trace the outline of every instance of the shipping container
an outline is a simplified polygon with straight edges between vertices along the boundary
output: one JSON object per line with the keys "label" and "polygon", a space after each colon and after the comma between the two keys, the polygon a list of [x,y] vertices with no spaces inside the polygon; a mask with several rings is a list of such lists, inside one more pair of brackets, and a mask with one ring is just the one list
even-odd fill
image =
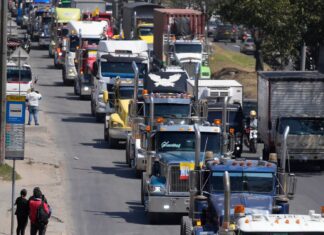
{"label": "shipping container", "polygon": [[[187,31],[189,35],[184,35],[189,37],[192,39],[201,35],[204,35],[205,29],[205,15],[201,12],[196,10],[188,9],[170,9],[155,9],[154,12],[154,54],[156,59],[160,61],[164,61],[164,57],[163,53],[165,44],[165,37],[168,33],[168,29],[170,28],[170,33],[177,36],[175,31],[180,31],[178,30],[173,30],[177,28],[176,23],[179,22],[180,26],[183,30],[183,31]],[[188,24],[189,28],[185,25]],[[184,36],[183,34],[180,36]]]}

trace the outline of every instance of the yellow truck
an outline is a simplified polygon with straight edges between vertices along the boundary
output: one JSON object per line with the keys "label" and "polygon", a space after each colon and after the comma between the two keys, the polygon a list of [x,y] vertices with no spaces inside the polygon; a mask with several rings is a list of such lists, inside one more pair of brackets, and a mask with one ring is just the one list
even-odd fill
{"label": "yellow truck", "polygon": [[103,98],[104,102],[109,105],[114,107],[114,112],[110,114],[108,113],[106,114],[104,131],[104,137],[107,142],[111,148],[115,147],[120,141],[126,141],[128,133],[132,130],[128,121],[129,104],[133,98],[134,94],[134,84],[132,80],[117,80],[115,83],[112,94],[108,94],[108,91],[104,91]]}
{"label": "yellow truck", "polygon": [[66,46],[65,44],[66,44],[63,39],[67,36],[68,32],[66,28],[66,24],[71,21],[79,21],[81,18],[81,10],[77,8],[62,8],[56,7],[53,16],[51,26],[51,32],[49,50],[49,55],[50,57],[54,57],[54,63],[55,67],[59,67],[63,64],[64,60],[64,50]]}

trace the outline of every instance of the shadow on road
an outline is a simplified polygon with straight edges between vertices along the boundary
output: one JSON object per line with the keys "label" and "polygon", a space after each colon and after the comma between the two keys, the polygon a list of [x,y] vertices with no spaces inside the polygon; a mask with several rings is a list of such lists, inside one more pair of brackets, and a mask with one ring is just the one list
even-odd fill
{"label": "shadow on road", "polygon": [[39,85],[37,86],[50,87],[59,87],[57,86],[62,87],[64,86],[63,82],[59,82],[55,81],[54,83],[48,84],[41,84],[41,83],[36,85]]}
{"label": "shadow on road", "polygon": [[[292,172],[296,174],[296,176],[301,177],[311,177],[315,175],[323,175],[324,173],[324,163],[319,162],[315,161],[304,162],[300,162],[294,161],[296,162],[290,162],[290,172]],[[287,162],[287,167],[289,170],[289,165]]]}
{"label": "shadow on road", "polygon": [[[129,208],[129,212],[107,211],[96,211],[86,210],[86,212],[92,213],[95,215],[103,215],[108,216],[112,218],[121,218],[123,219],[128,223],[147,225],[149,225],[149,222],[148,217],[144,209],[143,204],[142,206],[140,202],[126,202]],[[159,224],[158,222],[156,226],[161,225],[176,225],[180,224],[181,219],[181,215],[172,215],[168,214],[166,215],[160,215],[159,218]]]}
{"label": "shadow on road", "polygon": [[133,169],[126,167],[123,166],[121,167],[117,165],[113,166],[115,167],[110,167],[94,166],[90,167],[92,168],[92,170],[100,172],[104,174],[116,175],[116,176],[124,178],[132,179],[136,179],[135,173],[134,169]]}
{"label": "shadow on road", "polygon": [[[64,122],[72,122],[76,123],[74,122],[83,123],[95,123],[95,119],[91,116],[79,116],[75,117],[71,117],[63,118],[61,120]],[[84,145],[86,145],[85,143]],[[89,145],[91,145],[90,143]]]}
{"label": "shadow on road", "polygon": [[[94,148],[103,149],[108,149],[108,145],[107,145],[106,141],[105,141],[102,139],[93,139],[93,142],[89,143],[79,143],[84,146],[89,146]],[[72,120],[71,122],[73,122]]]}

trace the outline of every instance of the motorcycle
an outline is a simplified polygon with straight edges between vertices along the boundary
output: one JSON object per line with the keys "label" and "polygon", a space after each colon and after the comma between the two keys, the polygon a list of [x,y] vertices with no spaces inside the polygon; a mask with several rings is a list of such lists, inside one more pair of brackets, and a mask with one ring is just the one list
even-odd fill
{"label": "motorcycle", "polygon": [[250,152],[252,153],[256,153],[257,151],[257,147],[258,131],[255,129],[253,129],[249,127],[247,128],[245,128],[246,136],[248,136],[248,140],[246,141],[245,142],[246,146],[248,147]]}

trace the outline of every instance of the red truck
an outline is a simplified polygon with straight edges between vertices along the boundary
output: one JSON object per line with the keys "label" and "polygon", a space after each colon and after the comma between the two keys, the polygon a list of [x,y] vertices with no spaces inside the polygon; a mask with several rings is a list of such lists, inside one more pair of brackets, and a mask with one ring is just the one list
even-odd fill
{"label": "red truck", "polygon": [[[198,54],[203,54],[203,50],[201,40],[204,35],[205,31],[205,15],[201,12],[196,10],[188,9],[178,9],[162,8],[160,9],[154,9],[154,51],[155,59],[164,64],[167,63],[168,65],[168,57],[174,56],[176,47],[171,48],[169,44],[174,44],[178,40],[184,40],[181,43],[181,48],[198,48]],[[194,46],[190,44],[194,42]],[[201,50],[199,53],[199,47]]]}
{"label": "red truck", "polygon": [[88,44],[86,40],[85,42],[83,42],[82,48],[78,49],[76,57],[76,64],[78,75],[74,83],[74,92],[76,95],[80,95],[81,100],[82,99],[90,96],[92,87],[91,76],[93,68],[93,65],[96,60],[97,50],[97,45],[95,44]]}

